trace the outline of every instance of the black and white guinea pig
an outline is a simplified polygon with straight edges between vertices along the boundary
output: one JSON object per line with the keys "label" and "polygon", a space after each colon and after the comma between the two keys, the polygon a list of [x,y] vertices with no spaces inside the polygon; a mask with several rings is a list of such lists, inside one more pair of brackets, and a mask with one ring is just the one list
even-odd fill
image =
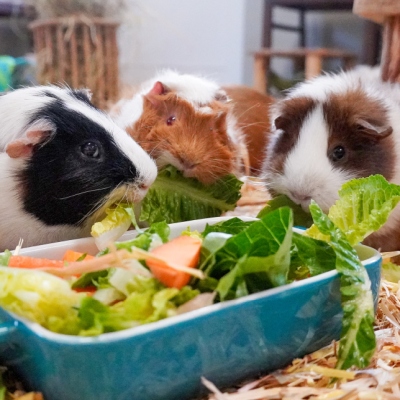
{"label": "black and white guinea pig", "polygon": [[106,207],[119,200],[140,201],[158,174],[156,165],[144,150],[106,115],[91,104],[88,92],[50,86],[38,86],[15,90],[0,97],[0,180],[1,184],[0,201],[0,249],[14,249],[21,237],[24,241],[24,247],[75,238],[89,235],[91,226],[96,218],[100,216]]}
{"label": "black and white guinea pig", "polygon": [[[326,212],[338,197],[338,191],[344,182],[354,178],[365,177],[375,174],[381,174],[390,182],[400,184],[400,85],[382,82],[379,69],[363,66],[350,71],[332,75],[321,76],[299,84],[289,92],[287,96],[273,107],[272,118],[272,134],[263,166],[263,175],[271,194],[284,194],[307,210],[312,198]],[[400,208],[398,207],[383,228],[366,239],[365,243],[384,251],[400,249]]]}

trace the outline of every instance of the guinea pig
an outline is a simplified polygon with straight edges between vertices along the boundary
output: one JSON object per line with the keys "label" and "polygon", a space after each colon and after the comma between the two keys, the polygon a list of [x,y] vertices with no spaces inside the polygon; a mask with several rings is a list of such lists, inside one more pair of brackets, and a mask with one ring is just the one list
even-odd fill
{"label": "guinea pig", "polygon": [[30,246],[88,236],[92,225],[105,208],[115,202],[124,200],[136,202],[141,200],[156,177],[157,169],[153,160],[130,136],[113,122],[110,117],[93,106],[87,92],[52,86],[39,86],[14,90],[0,97],[0,180],[2,184],[0,207],[0,249],[13,249],[22,237],[25,246]]}
{"label": "guinea pig", "polygon": [[[253,89],[239,86],[222,88],[213,81],[196,75],[182,74],[168,70],[143,85],[142,89],[130,99],[120,101],[111,112],[117,123],[124,129],[147,151],[156,159],[157,164],[160,168],[166,164],[171,164],[183,172],[184,176],[196,178],[205,184],[212,183],[227,173],[233,173],[239,177],[259,170],[266,142],[260,130],[266,130],[269,125],[264,122],[268,120],[267,113],[255,113],[255,109],[264,110],[259,108],[260,98],[264,101],[262,107],[271,100],[268,96],[264,96]],[[227,95],[228,90],[234,99]]]}
{"label": "guinea pig", "polygon": [[[263,167],[263,176],[271,194],[284,194],[307,211],[312,198],[326,213],[338,198],[338,192],[343,183],[354,178],[368,177],[373,174],[381,174],[390,182],[400,184],[400,85],[388,83],[381,80],[378,68],[362,67],[349,71],[331,75],[321,76],[299,84],[290,91],[285,98],[275,104],[272,111],[272,120],[271,137]],[[387,223],[377,232],[366,239],[365,243],[383,251],[400,250],[400,210],[398,206],[391,215]]]}
{"label": "guinea pig", "polygon": [[237,127],[241,130],[243,134],[248,153],[251,175],[258,176],[262,170],[262,165],[266,155],[265,150],[268,144],[270,128],[270,121],[269,116],[271,108],[275,101],[272,96],[262,93],[254,89],[244,85],[231,85],[229,86],[222,86],[230,101],[230,106],[233,108],[231,112],[235,115]]}

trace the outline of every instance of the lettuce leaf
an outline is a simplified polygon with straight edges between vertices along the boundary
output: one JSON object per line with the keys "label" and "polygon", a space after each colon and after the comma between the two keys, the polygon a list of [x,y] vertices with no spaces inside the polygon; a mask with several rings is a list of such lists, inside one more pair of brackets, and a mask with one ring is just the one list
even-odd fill
{"label": "lettuce leaf", "polygon": [[336,255],[336,269],[340,275],[343,316],[339,351],[336,368],[342,369],[346,369],[352,366],[363,368],[367,367],[374,353],[376,345],[376,341],[373,328],[374,316],[374,307],[372,293],[370,289],[371,283],[364,267],[361,263],[356,251],[349,242],[346,236],[322,211],[316,203],[312,201],[310,209],[314,222],[316,226],[322,234],[329,237],[329,243]]}
{"label": "lettuce leaf", "polygon": [[382,277],[386,280],[390,282],[395,283],[397,284],[400,280],[400,265],[396,264],[392,262],[387,262],[382,264]]}
{"label": "lettuce leaf", "polygon": [[97,300],[89,297],[83,299],[79,309],[79,316],[82,329],[79,335],[86,336],[92,336],[107,332],[111,332],[125,329],[139,325],[156,321],[176,315],[178,307],[198,295],[199,291],[191,289],[190,287],[184,287],[180,290],[175,288],[165,288],[157,279],[137,276],[129,282],[130,292],[126,299],[110,306],[103,304]]}
{"label": "lettuce leaf", "polygon": [[269,201],[267,203],[265,207],[258,212],[257,218],[261,218],[267,214],[276,210],[281,207],[290,207],[293,211],[293,220],[294,226],[307,228],[311,226],[313,222],[311,215],[307,212],[303,210],[301,206],[295,203],[287,196],[282,194],[275,197]]}
{"label": "lettuce leaf", "polygon": [[84,295],[74,292],[70,287],[69,283],[65,280],[41,271],[4,267],[0,267],[0,306],[6,310],[12,312],[36,322],[49,329],[58,332],[62,330],[69,334],[77,334],[79,331],[79,324],[76,309]]}
{"label": "lettuce leaf", "polygon": [[106,217],[101,221],[97,222],[92,226],[91,233],[99,250],[104,250],[111,243],[113,243],[127,231],[132,224],[137,228],[137,225],[133,208],[129,205],[125,204],[120,204],[112,208],[106,209]]}
{"label": "lettuce leaf", "polygon": [[[328,217],[345,235],[350,244],[354,245],[360,242],[370,234],[378,230],[387,220],[390,214],[400,200],[400,186],[394,184],[388,183],[384,177],[380,175],[374,175],[367,178],[354,179],[345,183],[339,191],[339,198],[336,202],[329,210]],[[325,239],[315,224],[307,232],[308,235],[316,238]]]}
{"label": "lettuce leaf", "polygon": [[168,166],[160,171],[155,181],[140,205],[140,221],[145,221],[150,224],[164,220],[170,223],[220,216],[223,212],[234,209],[240,197],[240,189],[243,183],[231,174],[227,175],[211,185],[204,185],[194,178],[186,178],[174,167]]}
{"label": "lettuce leaf", "polygon": [[[335,269],[336,260],[335,253],[329,244],[323,241],[317,240],[295,232],[293,235],[293,246],[291,254],[291,279],[302,279],[306,277],[319,275],[320,274]],[[303,270],[299,274],[299,269]]]}
{"label": "lettuce leaf", "polygon": [[[211,232],[205,238],[202,246],[207,248],[209,253],[205,255],[205,259],[200,266],[205,270],[209,278],[219,279],[216,289],[221,300],[239,297],[251,293],[288,283],[288,275],[290,263],[290,249],[292,241],[292,212],[290,208],[283,207],[250,224],[245,230],[233,236],[219,232]],[[214,243],[209,242],[208,238],[211,234]]]}

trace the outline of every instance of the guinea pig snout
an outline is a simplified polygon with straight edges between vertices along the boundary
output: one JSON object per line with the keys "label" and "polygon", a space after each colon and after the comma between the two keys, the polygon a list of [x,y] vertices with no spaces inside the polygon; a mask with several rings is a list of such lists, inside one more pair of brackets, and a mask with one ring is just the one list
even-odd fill
{"label": "guinea pig snout", "polygon": [[311,202],[311,196],[308,194],[300,191],[294,190],[290,190],[287,195],[293,201],[297,204],[301,205],[301,206],[305,211],[309,211],[309,206]]}

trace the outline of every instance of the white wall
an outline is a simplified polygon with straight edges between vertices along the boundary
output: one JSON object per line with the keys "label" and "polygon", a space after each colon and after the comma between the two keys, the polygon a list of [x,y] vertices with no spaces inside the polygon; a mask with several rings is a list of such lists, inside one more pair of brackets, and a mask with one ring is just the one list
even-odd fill
{"label": "white wall", "polygon": [[262,0],[138,0],[130,0],[132,13],[119,31],[121,82],[128,84],[137,84],[151,77],[161,68],[173,68],[182,72],[203,74],[222,83],[252,83],[252,52],[261,46],[261,20]]}
{"label": "white wall", "polygon": [[[157,70],[164,68],[173,68],[183,72],[204,74],[222,83],[239,83],[251,85],[253,80],[253,60],[252,53],[260,48],[262,43],[263,0],[129,0],[131,13],[119,31],[120,61],[122,83],[137,84],[153,76]],[[339,47],[360,53],[362,45],[362,19],[348,12],[327,13],[317,12],[307,14],[307,45],[311,47],[327,46],[332,47]],[[274,30],[273,47],[287,49],[298,46],[296,34]],[[293,63],[288,60],[274,58],[271,67],[283,77],[291,77],[293,70]],[[277,21],[296,24],[298,20],[298,12],[276,8],[274,15]],[[340,66],[338,62],[324,65],[330,70]]]}

